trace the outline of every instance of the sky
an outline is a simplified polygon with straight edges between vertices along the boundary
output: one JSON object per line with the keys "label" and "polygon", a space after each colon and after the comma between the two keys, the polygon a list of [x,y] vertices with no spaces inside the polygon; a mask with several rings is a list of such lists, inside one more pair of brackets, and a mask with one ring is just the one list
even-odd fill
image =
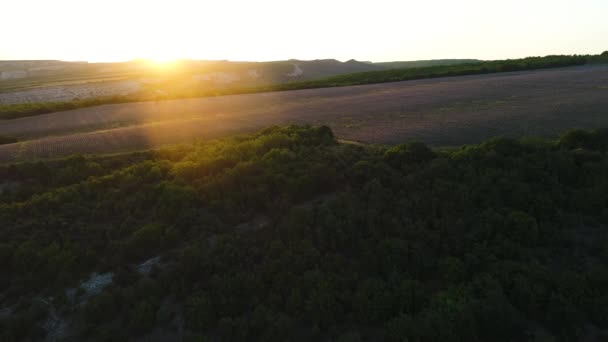
{"label": "sky", "polygon": [[219,59],[261,61],[291,59],[309,59],[332,58],[343,60],[381,61],[456,58],[500,59],[553,54],[597,54],[608,49],[608,0],[463,0],[459,1],[439,0],[410,1],[406,0],[343,1],[339,0],[217,0],[2,0],[0,19],[0,60],[23,59],[53,59],[97,62],[129,60],[139,58],[166,60],[181,58],[215,60]]}

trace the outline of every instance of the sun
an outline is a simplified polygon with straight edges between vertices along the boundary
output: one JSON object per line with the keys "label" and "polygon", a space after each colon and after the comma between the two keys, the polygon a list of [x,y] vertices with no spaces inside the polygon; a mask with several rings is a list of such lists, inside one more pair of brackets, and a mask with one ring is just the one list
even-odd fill
{"label": "sun", "polygon": [[169,70],[174,69],[180,60],[178,58],[168,57],[152,57],[150,58],[144,58],[143,60],[151,67],[155,69],[162,70]]}

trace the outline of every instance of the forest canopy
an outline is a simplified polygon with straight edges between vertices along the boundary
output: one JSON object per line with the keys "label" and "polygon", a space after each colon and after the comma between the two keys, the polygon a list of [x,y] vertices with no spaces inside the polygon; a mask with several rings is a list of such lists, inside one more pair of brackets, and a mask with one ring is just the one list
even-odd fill
{"label": "forest canopy", "polygon": [[[608,326],[608,155],[608,130],[572,130],[553,140],[495,138],[480,144],[451,149],[434,150],[417,141],[390,147],[338,143],[328,127],[291,126],[270,128],[250,135],[114,156],[75,156],[60,160],[0,166],[0,296],[0,341],[39,339],[49,334],[70,336],[73,340],[118,341],[162,334],[194,341],[311,341],[566,341],[605,337]],[[95,294],[84,284],[92,272],[108,275],[109,283]]]}

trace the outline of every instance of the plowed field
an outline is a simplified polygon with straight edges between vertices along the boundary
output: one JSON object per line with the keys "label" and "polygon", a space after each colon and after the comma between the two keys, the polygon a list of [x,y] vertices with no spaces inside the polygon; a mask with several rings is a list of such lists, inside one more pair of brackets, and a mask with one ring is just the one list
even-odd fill
{"label": "plowed field", "polygon": [[170,143],[184,142],[199,138],[204,139],[251,131],[267,126],[295,123],[325,124],[331,127],[339,138],[372,143],[396,143],[413,140],[419,140],[435,146],[457,145],[478,142],[493,136],[501,136],[552,135],[570,128],[585,128],[608,127],[608,66],[584,66],[549,70],[455,77],[360,86],[163,101],[107,105],[0,122],[0,135],[17,137],[24,142],[0,146],[0,162],[45,157],[54,157],[77,153],[104,153],[148,148]]}

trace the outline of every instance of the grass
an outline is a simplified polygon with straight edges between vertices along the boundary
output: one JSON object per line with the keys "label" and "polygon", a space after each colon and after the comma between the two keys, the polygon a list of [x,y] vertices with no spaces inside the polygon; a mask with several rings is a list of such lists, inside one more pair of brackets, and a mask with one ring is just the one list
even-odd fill
{"label": "grass", "polygon": [[0,119],[12,119],[61,111],[107,104],[175,99],[184,98],[201,97],[294,90],[349,86],[393,82],[431,78],[483,74],[552,68],[590,64],[608,63],[608,56],[601,55],[585,56],[560,56],[530,57],[521,59],[490,61],[452,65],[444,65],[416,68],[399,69],[365,72],[334,76],[323,79],[274,85],[251,87],[239,87],[224,89],[205,89],[201,90],[193,89],[184,89],[169,95],[161,95],[151,92],[143,92],[131,95],[106,97],[56,102],[34,103],[0,105]]}

